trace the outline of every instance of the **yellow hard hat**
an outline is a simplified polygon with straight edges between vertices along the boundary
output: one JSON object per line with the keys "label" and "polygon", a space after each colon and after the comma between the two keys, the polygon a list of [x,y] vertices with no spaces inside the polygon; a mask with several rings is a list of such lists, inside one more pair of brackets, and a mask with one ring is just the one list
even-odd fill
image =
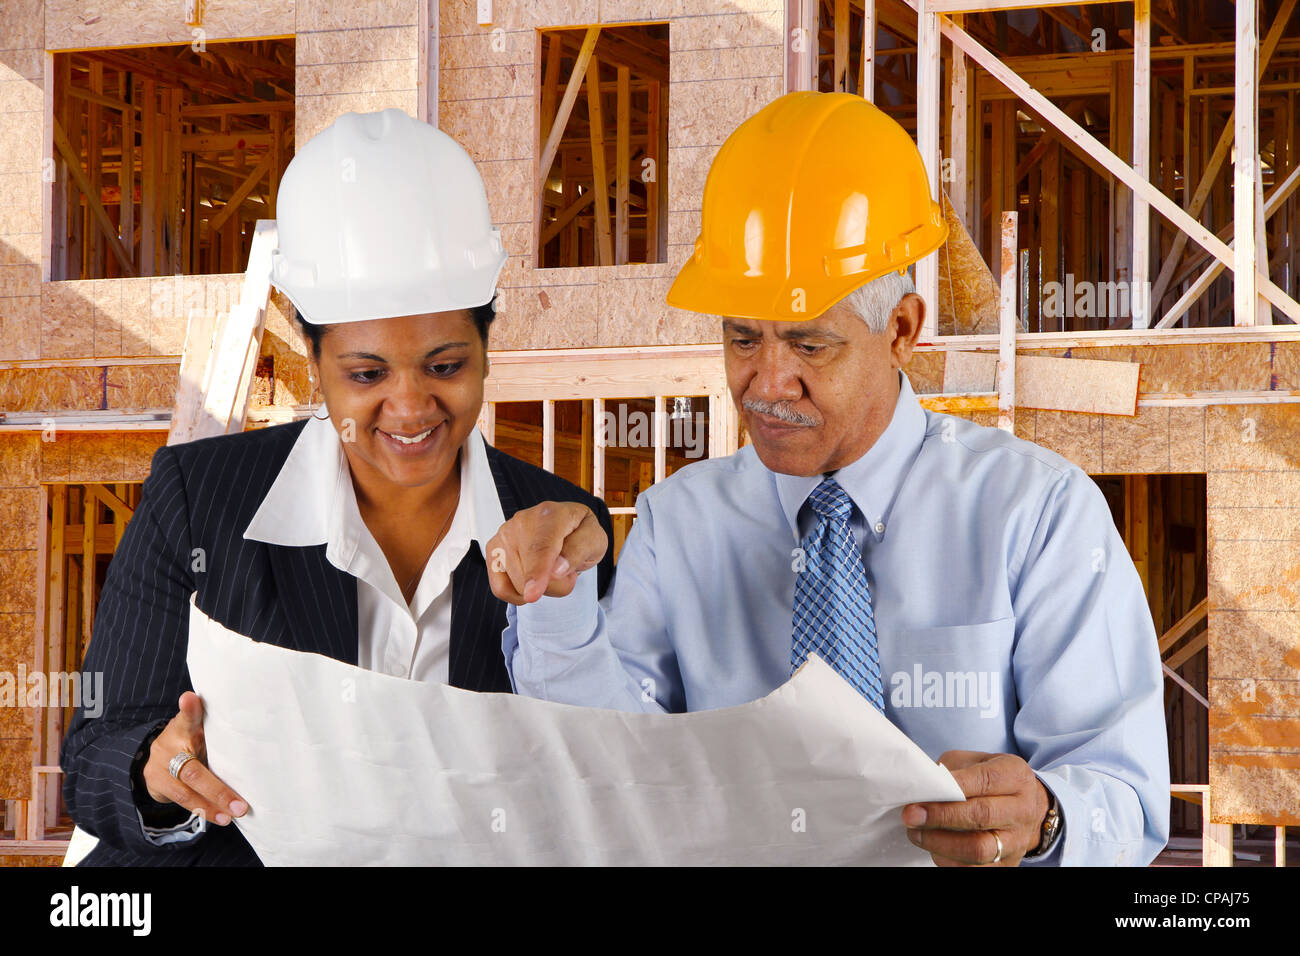
{"label": "yellow hard hat", "polygon": [[866,100],[853,94],[800,91],[780,96],[738,127],[722,145],[710,169],[704,188],[701,229],[692,257],[683,266],[665,298],[669,305],[698,312],[768,320],[795,321],[815,318],[854,289],[890,271],[900,271],[944,243],[948,230],[941,206],[932,197],[922,158],[910,136],[897,122]]}

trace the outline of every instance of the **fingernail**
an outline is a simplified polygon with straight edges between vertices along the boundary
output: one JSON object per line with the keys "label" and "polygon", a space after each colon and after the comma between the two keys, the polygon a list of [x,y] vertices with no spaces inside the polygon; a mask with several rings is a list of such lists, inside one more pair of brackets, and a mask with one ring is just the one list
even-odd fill
{"label": "fingernail", "polygon": [[241,816],[248,811],[248,805],[241,800],[235,800],[230,803],[230,812],[236,817]]}
{"label": "fingernail", "polygon": [[526,581],[523,593],[526,600],[533,600],[529,597],[534,591],[534,587],[537,582],[535,579],[530,579]]}
{"label": "fingernail", "polygon": [[567,559],[561,556],[555,564],[553,574],[562,577],[568,574],[570,570],[570,564]]}
{"label": "fingernail", "polygon": [[905,825],[911,827],[919,826],[925,823],[926,817],[926,813],[923,808],[916,806],[909,806],[904,811],[902,817]]}
{"label": "fingernail", "polygon": [[215,817],[215,821],[218,825],[225,826],[231,822],[231,817],[224,813],[218,813]]}

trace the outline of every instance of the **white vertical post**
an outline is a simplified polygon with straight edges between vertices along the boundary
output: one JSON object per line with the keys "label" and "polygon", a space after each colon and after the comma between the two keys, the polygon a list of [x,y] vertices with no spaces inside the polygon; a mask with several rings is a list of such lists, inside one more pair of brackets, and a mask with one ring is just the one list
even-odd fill
{"label": "white vertical post", "polygon": [[605,495],[605,453],[607,438],[605,423],[605,415],[604,400],[600,398],[594,398],[593,403],[593,474],[592,494],[597,498],[603,500]]}
{"label": "white vertical post", "polygon": [[998,402],[998,427],[1014,434],[1016,333],[1018,328],[1017,309],[1018,212],[1014,211],[1003,211],[1001,218],[1000,304],[999,353],[997,372]]}
{"label": "white vertical post", "polygon": [[477,422],[477,426],[487,444],[494,445],[495,441],[495,404],[486,400],[481,407]]}
{"label": "white vertical post", "polygon": [[542,417],[543,457],[542,466],[545,471],[555,472],[555,401],[551,399],[545,399],[542,403]]}
{"label": "white vertical post", "polygon": [[870,102],[874,102],[875,80],[874,82],[876,20],[875,9],[875,0],[863,0],[863,31],[861,60],[862,64],[861,95]]}
{"label": "white vertical post", "polygon": [[[969,226],[967,219],[968,197],[967,152],[967,128],[968,72],[964,52],[954,44],[952,51],[950,86],[950,116],[949,159],[952,165],[953,174],[948,192],[956,217]],[[954,14],[952,18],[956,26],[964,26],[964,17],[960,14]]]}
{"label": "white vertical post", "polygon": [[654,479],[656,483],[662,481],[666,476],[667,417],[664,407],[666,399],[661,395],[655,395],[654,400],[653,431],[654,459]]}
{"label": "white vertical post", "polygon": [[[1133,68],[1134,98],[1133,105],[1132,154],[1134,171],[1144,180],[1150,180],[1151,39],[1151,17],[1150,0],[1134,0],[1134,53]],[[1133,213],[1131,289],[1132,328],[1149,328],[1151,321],[1149,295],[1149,204],[1137,192],[1132,191]]]}
{"label": "white vertical post", "polygon": [[[925,165],[932,199],[938,199],[939,154],[940,42],[938,14],[929,10],[930,0],[918,0],[917,107],[917,144]],[[916,289],[927,307],[921,336],[927,340],[937,337],[938,295],[938,253],[932,253],[915,263]]]}
{"label": "white vertical post", "polygon": [[1258,116],[1257,75],[1258,44],[1255,0],[1239,0],[1236,5],[1235,92],[1234,237],[1234,324],[1240,326],[1255,325],[1257,296],[1256,265],[1255,191],[1258,174],[1257,120]]}

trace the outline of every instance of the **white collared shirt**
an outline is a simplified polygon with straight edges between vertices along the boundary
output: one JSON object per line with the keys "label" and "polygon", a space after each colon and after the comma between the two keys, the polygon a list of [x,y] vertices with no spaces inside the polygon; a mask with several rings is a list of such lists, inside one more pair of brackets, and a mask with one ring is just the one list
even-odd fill
{"label": "white collared shirt", "polygon": [[358,619],[358,666],[417,681],[448,682],[453,573],[474,540],[486,554],[486,544],[505,520],[487,458],[485,443],[477,428],[471,431],[459,454],[461,474],[459,503],[447,531],[427,561],[412,601],[408,604],[384,554],[360,515],[349,466],[338,434],[329,419],[315,418],[307,422],[272,486],[244,533],[244,538],[279,545],[301,547],[325,545],[329,563],[357,579]]}

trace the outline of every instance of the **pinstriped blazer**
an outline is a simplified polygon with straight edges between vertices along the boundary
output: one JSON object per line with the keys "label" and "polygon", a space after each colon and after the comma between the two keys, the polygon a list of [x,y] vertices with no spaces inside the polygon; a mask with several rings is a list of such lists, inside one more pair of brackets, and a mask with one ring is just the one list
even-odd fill
{"label": "pinstriped blazer", "polygon": [[[137,508],[109,567],[83,669],[104,674],[102,714],[91,719],[79,708],[61,749],[65,801],[75,822],[100,840],[82,865],[257,865],[257,858],[236,827],[211,826],[193,841],[159,847],[144,839],[131,789],[130,770],[146,736],[159,722],[175,716],[179,694],[191,689],[186,662],[189,597],[209,618],[254,639],[356,665],[358,653],[357,579],[329,563],[325,546],[290,547],[243,539],[243,533],[271,486],[306,422],[294,423],[162,448],[156,453]],[[449,684],[474,691],[511,692],[501,647],[506,606],[490,592],[484,557],[475,541],[453,574]],[[604,503],[563,479],[488,446],[487,457],[505,518],[545,500],[576,500],[593,509],[613,544],[609,513]],[[598,566],[598,586],[603,594],[613,574],[612,547]]]}

